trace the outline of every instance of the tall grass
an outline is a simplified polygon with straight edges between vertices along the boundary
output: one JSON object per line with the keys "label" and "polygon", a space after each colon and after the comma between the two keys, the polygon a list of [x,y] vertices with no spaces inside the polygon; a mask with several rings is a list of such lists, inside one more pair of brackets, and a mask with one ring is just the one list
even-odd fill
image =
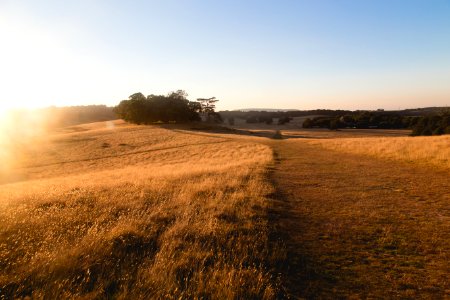
{"label": "tall grass", "polygon": [[417,137],[390,137],[382,138],[378,137],[333,139],[315,140],[310,143],[319,145],[325,148],[350,153],[368,155],[385,159],[398,160],[425,166],[426,165],[443,169],[450,169],[450,136]]}
{"label": "tall grass", "polygon": [[[271,162],[272,152],[268,147],[258,144],[235,142],[222,138],[191,135],[150,127],[127,127],[111,130],[88,128],[84,132],[65,133],[47,138],[49,142],[40,149],[22,149],[20,157],[22,181],[0,186],[0,293],[3,298],[30,296],[34,298],[98,298],[113,297],[122,299],[155,298],[275,298],[279,288],[269,268],[282,252],[270,252],[268,240],[267,196],[273,189],[265,180],[266,165]],[[36,160],[29,159],[30,152],[36,153]]]}

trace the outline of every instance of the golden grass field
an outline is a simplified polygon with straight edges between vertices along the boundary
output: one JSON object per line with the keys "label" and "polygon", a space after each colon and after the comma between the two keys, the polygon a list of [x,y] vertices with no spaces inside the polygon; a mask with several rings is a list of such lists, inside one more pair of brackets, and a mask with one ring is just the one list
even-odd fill
{"label": "golden grass field", "polygon": [[356,138],[326,139],[316,140],[312,143],[329,149],[353,154],[364,155],[369,155],[374,157],[392,160],[397,160],[425,166],[429,166],[442,169],[450,170],[450,136],[444,135],[445,136],[419,137],[376,137]]}
{"label": "golden grass field", "polygon": [[272,162],[272,153],[269,147],[259,144],[233,141],[219,136],[214,137],[147,126],[139,127],[116,122],[106,127],[104,123],[82,125],[49,135],[34,138],[29,144],[23,142],[15,156],[19,159],[15,162],[16,182],[2,185],[0,191],[0,295],[4,298],[31,296],[35,298],[92,298],[115,297],[123,299],[138,298],[275,298],[278,288],[269,268],[271,259],[268,246],[267,197],[273,189],[266,179],[266,166]]}
{"label": "golden grass field", "polygon": [[[173,125],[155,126],[138,126],[115,121],[87,124],[59,129],[48,133],[40,131],[2,139],[0,161],[0,300],[29,297],[36,299],[57,299],[66,298],[89,299],[115,298],[122,299],[201,299],[350,298],[442,298],[450,295],[448,264],[449,250],[448,180],[450,137],[407,137],[408,132],[391,130],[302,130],[295,125],[280,127],[276,125],[228,130],[215,130]],[[281,129],[284,139],[273,140],[275,129]]]}

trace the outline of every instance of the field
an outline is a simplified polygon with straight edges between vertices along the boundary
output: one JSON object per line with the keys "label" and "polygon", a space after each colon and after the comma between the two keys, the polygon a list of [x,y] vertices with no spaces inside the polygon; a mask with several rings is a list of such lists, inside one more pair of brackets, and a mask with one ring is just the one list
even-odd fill
{"label": "field", "polygon": [[[30,296],[34,298],[134,298],[208,298],[244,299],[307,298],[450,298],[450,264],[449,158],[450,137],[408,137],[406,131],[384,130],[304,130],[295,124],[281,126],[236,124],[233,129],[181,126],[138,126],[117,121],[80,125],[30,137],[5,146],[0,183],[0,300]],[[283,139],[273,139],[276,129],[281,129]]]}
{"label": "field", "polygon": [[331,139],[317,141],[312,143],[328,149],[359,155],[369,155],[375,157],[392,161],[402,161],[427,167],[432,167],[440,169],[450,170],[450,136],[445,136],[423,137],[402,137],[394,138],[381,137],[359,138]]}
{"label": "field", "polygon": [[[429,299],[444,299],[450,296],[449,272],[450,268],[450,231],[449,190],[448,169],[404,160],[356,153],[345,150],[324,148],[323,143],[339,144],[337,140],[321,140],[309,141],[292,139],[272,143],[278,162],[273,174],[280,201],[277,206],[279,232],[284,234],[287,247],[289,266],[284,272],[291,294],[309,298]],[[361,138],[366,141],[363,147],[368,149],[367,141],[378,138]],[[403,138],[393,138],[392,143]]]}
{"label": "field", "polygon": [[131,126],[115,122],[106,127],[103,123],[74,127],[62,132],[33,139],[31,144],[23,143],[15,169],[17,182],[2,185],[0,192],[0,270],[0,298],[32,296],[36,298],[68,298],[72,297],[165,298],[219,297],[234,298],[274,298],[277,292],[276,282],[269,270],[271,259],[268,254],[267,195],[273,191],[265,179],[267,165],[271,163],[272,153],[268,146],[252,143],[238,142],[219,136],[208,136],[159,128]]}

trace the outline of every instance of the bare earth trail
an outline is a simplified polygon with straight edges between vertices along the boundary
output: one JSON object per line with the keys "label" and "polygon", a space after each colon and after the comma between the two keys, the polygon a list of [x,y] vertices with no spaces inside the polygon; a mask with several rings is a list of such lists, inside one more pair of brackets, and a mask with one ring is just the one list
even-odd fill
{"label": "bare earth trail", "polygon": [[449,279],[450,275],[449,253],[450,245],[450,186],[448,171],[422,168],[406,163],[385,161],[374,158],[330,151],[311,145],[300,139],[266,141],[274,150],[276,163],[272,171],[272,179],[277,189],[277,195],[271,215],[274,226],[274,236],[284,238],[288,254],[288,264],[279,270],[284,273],[288,292],[292,298],[367,298],[371,299],[392,298],[411,299],[415,298],[442,299],[450,297]]}

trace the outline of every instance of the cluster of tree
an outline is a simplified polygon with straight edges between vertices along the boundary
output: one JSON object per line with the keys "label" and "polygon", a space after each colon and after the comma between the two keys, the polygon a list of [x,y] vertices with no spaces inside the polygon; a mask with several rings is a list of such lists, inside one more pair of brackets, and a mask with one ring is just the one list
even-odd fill
{"label": "cluster of tree", "polygon": [[167,95],[151,95],[145,96],[141,93],[136,93],[130,96],[128,100],[121,101],[119,105],[114,108],[114,112],[121,118],[128,122],[139,124],[148,124],[158,122],[173,122],[182,123],[196,121],[201,121],[202,115],[206,121],[217,122],[221,121],[220,115],[215,112],[215,104],[218,100],[214,98],[201,98],[196,101],[188,101],[186,92],[182,90],[178,90]]}
{"label": "cluster of tree", "polygon": [[258,115],[253,115],[249,116],[246,120],[246,123],[259,123],[272,124],[273,122],[273,118],[269,115],[263,115],[264,114],[257,116]]}
{"label": "cluster of tree", "polygon": [[[256,116],[254,115],[250,116],[246,119],[246,123],[258,123],[273,124],[273,117],[269,115],[267,115],[261,114],[263,115]],[[278,118],[278,125],[283,125],[290,122],[292,119],[291,117],[283,116],[282,116]]]}
{"label": "cluster of tree", "polygon": [[450,110],[440,115],[434,115],[421,117],[414,120],[414,124],[411,126],[412,130],[412,135],[435,135],[450,134]]}
{"label": "cluster of tree", "polygon": [[[262,123],[270,118],[275,119],[279,119],[283,117],[289,117],[289,118],[310,116],[315,115],[315,116],[338,117],[349,115],[351,116],[361,114],[368,111],[333,110],[325,109],[318,109],[314,110],[248,110],[226,111],[221,111],[219,112],[222,117],[227,119],[231,118],[238,119],[249,120],[249,123],[253,123],[258,122]],[[371,113],[380,114],[387,116],[424,116],[437,114],[446,108],[442,107],[430,107],[426,108],[422,108],[391,111],[385,111],[381,109],[375,111],[371,111]]]}
{"label": "cluster of tree", "polygon": [[285,117],[280,117],[278,120],[278,124],[281,125],[288,123],[293,119],[292,117],[284,116]]}
{"label": "cluster of tree", "polygon": [[329,116],[322,117],[308,118],[303,123],[303,128],[327,128],[331,129],[346,128],[372,128],[395,129],[407,128],[408,125],[404,117],[399,115],[385,114],[381,112],[370,112],[366,111],[357,113],[328,117]]}
{"label": "cluster of tree", "polygon": [[413,135],[426,135],[450,133],[450,112],[443,112],[438,115],[420,116],[407,116],[399,114],[385,113],[381,111],[373,112],[364,111],[366,112],[361,112],[339,116],[329,117],[318,117],[306,119],[303,123],[303,128],[327,128],[331,129],[348,128],[354,128],[365,129],[369,128],[390,129],[413,129]]}
{"label": "cluster of tree", "polygon": [[268,120],[273,119],[291,118],[312,115],[322,115],[333,116],[346,114],[352,111],[340,110],[331,110],[320,109],[316,110],[301,111],[299,110],[277,111],[264,111],[266,110],[258,111],[254,110],[238,111],[221,111],[219,112],[222,117],[227,119],[231,118],[238,119],[242,119],[249,123],[266,123]]}

